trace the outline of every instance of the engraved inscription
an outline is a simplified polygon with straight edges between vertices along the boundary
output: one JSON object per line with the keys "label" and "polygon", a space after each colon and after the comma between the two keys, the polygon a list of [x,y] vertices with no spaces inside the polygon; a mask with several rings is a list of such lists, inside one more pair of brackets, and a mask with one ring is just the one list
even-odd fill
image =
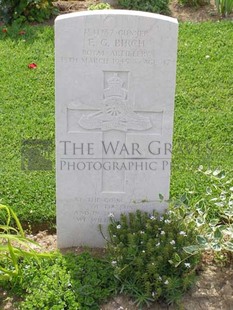
{"label": "engraved inscription", "polygon": [[[111,201],[111,199],[102,199],[98,197],[94,199],[98,199],[98,202],[94,202],[90,204],[89,204],[87,209],[77,210],[74,213],[74,217],[77,222],[94,223],[102,224],[107,223],[109,223],[109,217],[112,215],[118,215],[123,212],[131,212],[135,211],[138,207],[140,205],[145,205],[147,201],[143,202],[145,199],[146,201],[145,197],[142,197],[142,200],[138,201],[133,201],[126,203],[121,199],[118,198]],[[79,201],[82,202],[84,201]]]}
{"label": "engraved inscription", "polygon": [[155,47],[153,44],[153,40],[150,35],[150,30],[128,29],[123,29],[119,28],[111,29],[106,28],[101,29],[91,28],[85,28],[83,33],[84,41],[81,53],[79,57],[75,55],[64,56],[59,59],[63,63],[67,63],[91,65],[101,65],[134,64],[157,65],[155,51]]}
{"label": "engraved inscription", "polygon": [[154,45],[150,35],[150,29],[146,30],[137,29],[122,29],[117,27],[113,29],[100,29],[86,28],[84,31],[84,36],[85,40],[82,54],[81,63],[88,64],[107,64],[111,65],[122,64],[138,64],[142,63],[146,65],[156,65]]}

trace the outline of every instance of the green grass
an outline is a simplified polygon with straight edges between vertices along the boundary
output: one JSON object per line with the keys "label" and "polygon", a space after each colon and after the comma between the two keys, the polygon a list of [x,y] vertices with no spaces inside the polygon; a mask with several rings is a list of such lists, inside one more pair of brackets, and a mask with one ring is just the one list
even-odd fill
{"label": "green grass", "polygon": [[233,64],[232,52],[233,46],[233,23],[229,22],[213,23],[209,22],[196,24],[186,23],[180,25],[177,76],[176,98],[175,103],[173,168],[172,173],[171,194],[175,195],[179,194],[187,188],[194,188],[199,186],[200,179],[193,174],[199,165],[212,168],[218,168],[227,170],[231,170],[233,166],[233,86],[233,78],[232,74]]}
{"label": "green grass", "polygon": [[[29,139],[49,139],[54,140],[54,57],[53,28],[49,27],[25,27],[26,35],[18,35],[18,29],[10,28],[7,34],[1,34],[0,49],[0,73],[2,82],[0,87],[1,99],[1,115],[1,148],[0,177],[0,195],[3,202],[14,207],[22,221],[39,222],[50,221],[55,218],[55,171],[21,171],[21,146],[22,140]],[[37,64],[38,68],[33,70],[28,68],[28,64],[34,62]]]}
{"label": "green grass", "polygon": [[[18,35],[19,29],[13,28],[8,29],[8,33],[0,33],[0,74],[1,78],[0,91],[0,130],[1,134],[0,147],[1,152],[0,167],[0,195],[1,203],[12,206],[21,220],[36,223],[53,222],[55,218],[55,171],[27,171],[21,170],[21,141],[27,139],[54,140],[54,38],[53,28],[38,26],[31,27],[27,26],[25,35]],[[233,138],[233,79],[232,75],[233,61],[232,55],[233,41],[233,24],[230,20],[225,22],[193,24],[185,23],[180,25],[175,115],[173,164],[171,184],[171,195],[176,196],[183,193],[186,188],[194,188],[203,189],[204,185],[200,183],[200,178],[194,173],[199,165],[231,170],[233,162],[233,152],[232,148]],[[28,64],[33,62],[39,66],[33,70],[28,69]],[[54,167],[54,153],[52,159]]]}

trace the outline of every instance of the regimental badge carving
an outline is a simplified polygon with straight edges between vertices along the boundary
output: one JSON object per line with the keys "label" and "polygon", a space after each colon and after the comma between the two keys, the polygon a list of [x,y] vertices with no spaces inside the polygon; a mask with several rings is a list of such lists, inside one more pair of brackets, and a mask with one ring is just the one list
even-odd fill
{"label": "regimental badge carving", "polygon": [[115,130],[123,131],[134,130],[143,131],[152,128],[152,123],[149,117],[145,117],[140,115],[133,111],[133,105],[128,99],[128,90],[124,86],[124,80],[119,76],[118,72],[111,72],[106,81],[106,85],[103,91],[103,104],[101,110],[87,115],[83,115],[79,120],[79,124],[82,128],[87,129],[101,129],[102,131]]}

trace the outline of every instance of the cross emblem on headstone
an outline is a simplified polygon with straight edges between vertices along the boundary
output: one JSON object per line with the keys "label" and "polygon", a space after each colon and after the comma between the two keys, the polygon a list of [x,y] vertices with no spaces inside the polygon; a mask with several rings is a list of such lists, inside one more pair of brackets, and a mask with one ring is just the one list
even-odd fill
{"label": "cross emblem on headstone", "polygon": [[[163,111],[135,111],[133,102],[130,101],[128,97],[128,90],[124,86],[124,80],[118,76],[118,72],[111,72],[111,76],[106,80],[106,86],[103,90],[103,97],[102,106],[100,110],[92,109],[78,108],[73,105],[68,107],[68,111],[76,110],[90,112],[89,114],[84,113],[80,118],[75,120],[76,126],[86,130],[91,130],[100,131],[102,134],[102,140],[105,142],[111,142],[112,137],[112,133],[114,130],[114,137],[123,144],[126,144],[127,140],[128,132],[147,131],[155,126],[151,118],[152,114],[160,115],[161,122],[158,126],[160,131],[162,127],[162,117]],[[116,193],[125,191],[125,171],[110,171],[102,170],[102,192],[108,193],[112,192]],[[110,159],[103,154],[102,162]],[[115,158],[122,161],[127,157]],[[74,132],[73,130],[69,131],[69,123],[68,126],[68,132]],[[143,112],[146,116],[139,114]]]}

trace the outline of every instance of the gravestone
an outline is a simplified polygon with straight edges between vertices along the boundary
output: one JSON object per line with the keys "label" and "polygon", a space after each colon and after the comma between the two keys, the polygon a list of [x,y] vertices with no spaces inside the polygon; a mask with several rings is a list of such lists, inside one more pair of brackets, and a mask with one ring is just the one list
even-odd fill
{"label": "gravestone", "polygon": [[168,205],[160,200],[160,193],[165,199],[169,199],[170,169],[174,103],[178,24],[175,19],[155,14],[120,10],[105,10],[75,13],[59,16],[55,21],[56,51],[56,140],[57,224],[58,244],[59,248],[83,245],[94,247],[102,247],[105,243],[98,229],[98,224],[102,225],[104,232],[109,222],[109,216],[119,217],[121,213],[133,212],[138,209],[150,212],[155,209],[162,213]]}

